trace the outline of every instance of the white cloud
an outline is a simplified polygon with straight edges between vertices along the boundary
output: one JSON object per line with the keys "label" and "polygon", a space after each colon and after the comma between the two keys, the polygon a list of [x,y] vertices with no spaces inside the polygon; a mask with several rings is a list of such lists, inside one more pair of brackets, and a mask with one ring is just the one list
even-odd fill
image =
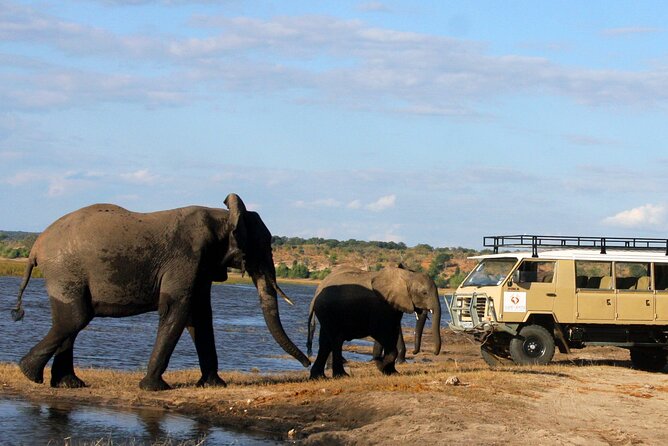
{"label": "white cloud", "polygon": [[318,199],[311,201],[307,202],[302,200],[298,200],[293,202],[293,206],[300,208],[337,208],[342,206],[341,202],[332,198],[326,198],[324,199]]}
{"label": "white cloud", "polygon": [[137,184],[153,184],[159,179],[158,175],[151,174],[148,169],[143,169],[133,172],[121,174],[120,175],[121,178],[129,182]]}
{"label": "white cloud", "polygon": [[360,209],[362,206],[362,204],[360,200],[356,199],[347,204],[346,207],[350,209]]}
{"label": "white cloud", "polygon": [[42,176],[34,172],[22,171],[24,172],[18,172],[11,176],[5,179],[4,182],[13,186],[17,186],[29,183],[43,178]]}
{"label": "white cloud", "polygon": [[[335,103],[342,107],[404,113],[455,116],[479,116],[479,101],[513,94],[549,94],[568,97],[579,103],[591,105],[662,106],[668,98],[668,72],[659,68],[634,71],[590,69],[562,65],[545,58],[488,54],[485,45],[474,41],[372,26],[360,20],[347,20],[326,16],[280,16],[265,20],[246,17],[198,16],[183,24],[184,35],[125,34],[64,19],[25,6],[10,6],[0,10],[0,38],[11,43],[45,46],[49,50],[67,54],[62,66],[52,66],[40,59],[14,55],[0,55],[0,103],[26,108],[65,107],[112,101],[137,102],[153,106],[169,106],[216,99],[201,91],[267,93],[286,94],[285,98],[302,103]],[[92,58],[106,60],[118,68],[112,72],[98,72],[78,67],[91,65],[78,63]],[[622,28],[607,31],[612,35],[661,31],[653,28]],[[369,1],[365,7],[382,8],[382,3]],[[325,68],[313,64],[314,59],[326,61]],[[115,0],[120,3],[136,3],[144,0]]]}
{"label": "white cloud", "polygon": [[632,35],[641,34],[652,34],[661,33],[665,31],[664,29],[651,27],[622,27],[618,28],[614,28],[604,29],[602,32],[603,36],[608,37],[612,37]]}
{"label": "white cloud", "polygon": [[396,201],[396,195],[392,194],[394,195],[389,195],[381,197],[377,200],[365,206],[365,208],[374,212],[380,212],[390,208],[394,208]]}
{"label": "white cloud", "polygon": [[668,209],[663,205],[646,204],[642,206],[620,212],[613,216],[605,218],[603,223],[608,225],[629,228],[658,227],[664,225],[666,221],[666,213]]}

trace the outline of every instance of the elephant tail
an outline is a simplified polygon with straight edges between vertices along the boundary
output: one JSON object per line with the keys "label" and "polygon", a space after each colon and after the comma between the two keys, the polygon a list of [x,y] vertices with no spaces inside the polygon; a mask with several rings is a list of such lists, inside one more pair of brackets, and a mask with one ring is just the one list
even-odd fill
{"label": "elephant tail", "polygon": [[316,326],[316,320],[314,316],[314,309],[315,297],[310,304],[308,322],[307,347],[307,355],[310,356],[312,355],[312,342]]}
{"label": "elephant tail", "polygon": [[25,312],[22,307],[22,300],[24,291],[27,286],[30,279],[31,275],[33,269],[37,264],[35,257],[31,255],[29,258],[23,278],[22,282],[20,286],[16,304],[15,308],[11,310],[11,314],[14,321],[19,321],[23,319]]}

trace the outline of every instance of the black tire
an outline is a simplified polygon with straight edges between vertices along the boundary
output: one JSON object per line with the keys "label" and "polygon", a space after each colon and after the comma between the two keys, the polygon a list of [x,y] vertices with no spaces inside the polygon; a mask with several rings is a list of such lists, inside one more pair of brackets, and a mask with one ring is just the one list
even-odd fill
{"label": "black tire", "polygon": [[508,347],[509,349],[510,336],[505,333],[493,333],[486,338],[484,342],[480,347],[482,359],[492,368],[508,364],[509,354]]}
{"label": "black tire", "polygon": [[493,354],[493,353],[484,347],[480,347],[481,356],[482,358],[489,367],[494,368],[503,365],[503,364],[498,357]]}
{"label": "black tire", "polygon": [[662,348],[631,348],[630,353],[631,361],[634,369],[652,372],[659,372],[663,370],[668,362],[668,351]]}
{"label": "black tire", "polygon": [[555,352],[555,342],[554,338],[548,330],[539,325],[529,325],[522,328],[517,336],[513,337],[510,342],[509,349],[510,355],[514,363],[521,365],[544,365],[550,362]]}

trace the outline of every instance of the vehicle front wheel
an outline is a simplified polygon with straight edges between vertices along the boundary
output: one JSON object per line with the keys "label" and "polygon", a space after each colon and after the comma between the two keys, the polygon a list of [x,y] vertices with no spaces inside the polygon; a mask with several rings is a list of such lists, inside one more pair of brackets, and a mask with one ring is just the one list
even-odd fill
{"label": "vehicle front wheel", "polygon": [[668,359],[668,351],[662,348],[630,348],[630,355],[633,368],[646,371],[655,372],[662,371],[666,366]]}
{"label": "vehicle front wheel", "polygon": [[555,352],[555,342],[554,338],[548,330],[539,325],[529,325],[522,328],[517,336],[513,337],[510,342],[509,349],[510,355],[514,363],[521,365],[544,365],[550,362]]}

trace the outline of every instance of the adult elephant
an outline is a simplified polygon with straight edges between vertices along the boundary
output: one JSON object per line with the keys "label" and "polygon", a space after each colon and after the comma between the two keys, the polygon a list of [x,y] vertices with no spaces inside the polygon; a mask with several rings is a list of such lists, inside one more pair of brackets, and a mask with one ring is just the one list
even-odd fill
{"label": "adult elephant", "polygon": [[400,323],[403,313],[411,313],[422,310],[434,312],[433,331],[435,352],[440,352],[440,320],[441,308],[437,288],[432,279],[424,273],[414,272],[398,267],[388,267],[378,272],[369,272],[349,267],[339,267],[327,276],[316,290],[309,313],[307,345],[310,351],[315,327],[314,313],[320,323],[319,350],[310,373],[311,379],[324,377],[324,370],[328,355],[332,353],[332,371],[334,377],[346,375],[343,367],[342,346],[344,341],[370,336],[380,343],[384,352],[382,358],[376,360],[376,365],[383,374],[397,374],[395,366],[397,355],[397,343],[401,329]]}
{"label": "adult elephant", "polygon": [[258,292],[264,317],[270,332],[281,347],[308,368],[310,361],[287,336],[280,321],[277,300],[278,293],[289,301],[277,284],[271,248],[271,234],[257,213],[246,210],[243,201],[235,194],[229,194],[224,202],[229,210],[193,206],[152,213],[135,213],[111,204],[96,204],[65,215],[46,229],[34,243],[20,290],[16,307],[11,313],[16,321],[23,318],[22,296],[34,267],[39,265],[44,275],[52,311],[52,326],[47,335],[20,360],[19,367],[26,377],[37,383],[43,382],[43,370],[50,358],[55,355],[51,371],[51,387],[82,387],[86,384],[75,375],[73,365],[73,347],[77,334],[95,317],[124,317],[157,310],[160,315],[157,336],[146,374],[138,386],[147,390],[164,390],[170,388],[162,377],[180,335],[187,326],[196,348],[202,375],[198,386],[225,386],[224,381],[219,377],[211,310],[211,286],[213,281],[226,281],[228,266],[249,273]]}

